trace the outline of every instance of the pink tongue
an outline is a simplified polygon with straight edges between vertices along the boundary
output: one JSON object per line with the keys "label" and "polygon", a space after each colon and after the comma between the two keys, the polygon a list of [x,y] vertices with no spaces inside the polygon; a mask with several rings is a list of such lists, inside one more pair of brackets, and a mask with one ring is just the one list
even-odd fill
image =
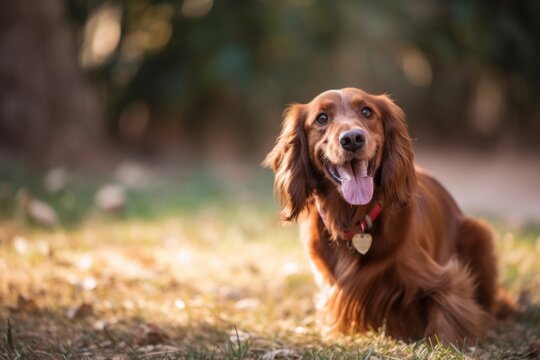
{"label": "pink tongue", "polygon": [[367,161],[356,161],[353,170],[350,162],[341,167],[336,167],[342,179],[341,190],[346,201],[353,205],[365,205],[371,201],[373,194],[373,178],[367,175]]}

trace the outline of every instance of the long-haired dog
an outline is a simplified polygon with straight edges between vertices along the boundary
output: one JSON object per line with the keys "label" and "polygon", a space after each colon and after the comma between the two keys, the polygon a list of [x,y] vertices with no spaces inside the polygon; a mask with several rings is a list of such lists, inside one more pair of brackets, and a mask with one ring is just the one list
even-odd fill
{"label": "long-haired dog", "polygon": [[299,220],[302,235],[316,280],[321,289],[323,323],[330,330],[345,332],[360,332],[385,326],[386,334],[406,340],[429,338],[455,343],[474,341],[483,335],[502,303],[497,300],[497,271],[492,234],[485,225],[463,215],[451,196],[434,178],[414,165],[414,155],[403,111],[386,95],[374,96],[353,87],[323,92],[307,104],[293,104],[285,112],[281,135],[263,163],[275,171],[275,190],[280,201],[284,221]]}

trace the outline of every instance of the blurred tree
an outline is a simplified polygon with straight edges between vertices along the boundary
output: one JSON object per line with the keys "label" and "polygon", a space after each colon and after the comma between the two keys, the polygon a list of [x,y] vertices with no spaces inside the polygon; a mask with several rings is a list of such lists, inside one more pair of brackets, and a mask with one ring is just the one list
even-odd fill
{"label": "blurred tree", "polygon": [[[114,2],[71,0],[72,12],[82,28],[105,6],[113,4],[119,8],[122,33],[117,46],[108,59],[88,69],[110,96],[110,128],[121,140],[139,146],[151,138],[162,145],[163,134],[182,133],[189,146],[206,148],[216,142],[216,132],[222,140],[233,137],[232,142],[250,148],[276,133],[278,115],[286,102],[305,101],[323,89],[345,86],[358,86],[374,92],[390,92],[408,112],[414,131],[427,131],[452,139],[469,140],[526,139],[540,132],[538,97],[539,79],[540,10],[537,1],[526,1],[513,3],[460,0],[452,2],[413,0],[404,5],[400,0],[385,0],[377,2],[348,0],[337,2],[314,0],[272,2],[268,1],[142,0]],[[147,117],[143,120],[131,114],[133,108],[146,109]],[[138,132],[125,125],[132,124]]]}
{"label": "blurred tree", "polygon": [[[512,138],[519,141],[528,140],[530,144],[538,144],[536,139],[540,132],[540,68],[537,64],[540,57],[540,3],[533,1],[510,2],[500,1],[495,2],[461,0],[445,3],[431,3],[428,15],[414,25],[414,36],[411,41],[424,51],[433,67],[433,82],[430,87],[431,92],[427,98],[427,113],[433,115],[433,124],[444,134],[451,134],[477,140],[496,140]],[[406,18],[415,19],[410,12]]]}
{"label": "blurred tree", "polygon": [[66,162],[75,161],[82,156],[87,156],[89,149],[102,146],[102,124],[99,117],[99,109],[93,97],[84,84],[77,62],[75,49],[70,27],[66,24],[64,2],[60,0],[36,1],[28,0],[0,1],[0,143],[3,148],[36,162],[43,164],[60,161]]}
{"label": "blurred tree", "polygon": [[317,88],[319,79],[332,77],[332,70],[321,72],[326,60],[313,54],[326,53],[336,45],[339,26],[339,9],[327,2],[311,8],[308,2],[273,4],[257,1],[242,1],[214,2],[210,0],[143,0],[112,2],[104,1],[89,2],[72,0],[70,4],[72,17],[82,33],[81,53],[86,54],[95,37],[102,33],[98,27],[107,27],[106,21],[99,21],[104,12],[112,12],[116,6],[122,15],[118,18],[122,31],[121,39],[104,60],[83,63],[90,77],[109,101],[109,128],[118,140],[146,152],[157,147],[180,148],[182,143],[190,148],[217,153],[233,148],[237,155],[259,146],[261,139],[268,141],[277,124],[284,104],[300,96],[305,99],[309,89]]}
{"label": "blurred tree", "polygon": [[[324,89],[355,86],[374,92],[389,92],[408,113],[413,133],[427,132],[437,138],[484,144],[497,144],[508,139],[517,143],[536,143],[540,130],[540,66],[540,3],[532,0],[516,2],[475,0],[458,0],[450,2],[411,0],[405,5],[401,0],[361,1],[286,0],[279,2],[264,0],[64,0],[69,20],[75,30],[78,59],[105,112],[105,121],[95,122],[96,107],[89,105],[74,62],[75,57],[62,15],[62,1],[54,0],[30,5],[30,0],[1,4],[2,28],[2,75],[7,81],[3,81],[1,106],[4,115],[0,120],[4,141],[49,149],[45,143],[52,133],[39,131],[20,142],[24,122],[15,121],[18,112],[36,111],[58,122],[50,129],[75,127],[85,134],[105,130],[116,142],[144,154],[165,153],[224,155],[260,154],[261,148],[268,149],[278,129],[280,113],[287,102],[306,101]],[[48,115],[53,107],[56,114],[74,112],[85,119],[75,123]],[[51,83],[69,84],[48,98],[47,111],[40,109],[44,92],[52,95]],[[18,95],[14,82],[24,89],[33,89],[34,98],[15,104],[13,99],[30,97]],[[87,105],[87,111],[72,110]],[[60,138],[77,139],[74,134]]]}

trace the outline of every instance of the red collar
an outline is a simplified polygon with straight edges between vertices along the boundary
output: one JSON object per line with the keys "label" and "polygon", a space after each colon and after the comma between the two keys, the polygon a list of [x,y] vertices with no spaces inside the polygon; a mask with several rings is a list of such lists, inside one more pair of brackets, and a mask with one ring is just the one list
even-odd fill
{"label": "red collar", "polygon": [[[371,229],[375,220],[379,217],[382,210],[382,205],[378,202],[369,213],[364,217],[360,223],[356,225],[358,227],[353,231],[343,230],[342,232],[344,236],[345,240],[352,241],[353,236],[358,233],[365,233],[365,231]],[[317,208],[320,216],[326,228],[328,228],[324,214],[318,202],[316,202]]]}
{"label": "red collar", "polygon": [[346,240],[352,240],[353,236],[357,233],[363,233],[367,230],[371,229],[374,221],[378,218],[382,210],[382,205],[379,203],[377,203],[370,212],[370,213],[366,215],[358,225],[358,231],[343,231]]}

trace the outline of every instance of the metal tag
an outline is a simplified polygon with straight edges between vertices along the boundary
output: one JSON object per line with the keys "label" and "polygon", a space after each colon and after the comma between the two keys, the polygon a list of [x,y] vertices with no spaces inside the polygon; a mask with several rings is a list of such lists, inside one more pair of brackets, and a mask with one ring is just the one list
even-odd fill
{"label": "metal tag", "polygon": [[369,250],[371,246],[372,242],[372,237],[370,234],[364,233],[356,233],[352,238],[352,243],[354,247],[357,251],[363,255],[365,255]]}

